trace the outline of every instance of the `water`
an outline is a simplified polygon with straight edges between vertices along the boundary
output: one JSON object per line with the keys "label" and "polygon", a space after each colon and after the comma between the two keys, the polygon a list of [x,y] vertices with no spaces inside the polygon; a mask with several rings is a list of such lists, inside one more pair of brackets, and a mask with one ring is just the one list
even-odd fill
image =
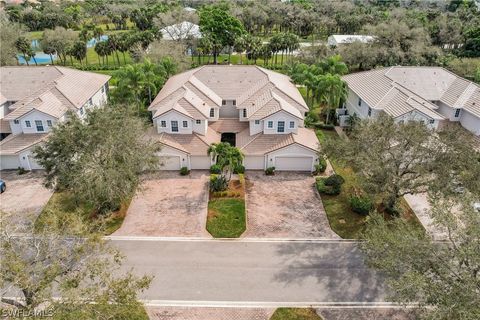
{"label": "water", "polygon": [[[101,42],[109,40],[108,39],[108,35],[102,35],[99,39],[93,38],[88,41],[87,42],[87,47],[89,48],[94,47],[97,42]],[[31,47],[35,50],[41,50],[40,40],[36,39],[35,39],[31,41]]]}
{"label": "water", "polygon": [[[42,52],[36,52],[36,54],[35,58],[37,62],[37,64],[51,64],[51,60],[49,55]],[[25,65],[26,63],[24,58],[23,55],[19,54],[17,54],[17,57],[20,65]],[[28,61],[29,65],[35,65],[35,62],[33,58],[32,58]],[[54,55],[52,56],[54,61],[58,58],[56,57],[58,56]]]}

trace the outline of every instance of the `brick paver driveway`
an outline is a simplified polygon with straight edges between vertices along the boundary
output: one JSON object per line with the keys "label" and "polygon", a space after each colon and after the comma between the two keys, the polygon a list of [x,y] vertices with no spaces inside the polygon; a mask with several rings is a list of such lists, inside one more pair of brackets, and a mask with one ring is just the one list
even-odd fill
{"label": "brick paver driveway", "polygon": [[208,197],[207,186],[209,174],[205,171],[192,171],[189,176],[180,176],[178,171],[159,171],[158,173],[150,174],[145,178],[131,203],[122,227],[112,235],[117,236],[148,236],[171,237],[210,237],[205,228],[206,221]]}
{"label": "brick paver driveway", "polygon": [[49,200],[53,192],[43,186],[43,172],[41,171],[29,172],[19,176],[16,171],[1,171],[0,176],[6,183],[7,187],[6,191],[0,195],[0,211],[7,213],[29,213],[36,215],[40,213]]}
{"label": "brick paver driveway", "polygon": [[248,215],[247,230],[241,237],[293,238],[329,238],[336,239],[340,238],[330,228],[323,205],[314,186],[314,179],[310,174],[290,172],[278,172],[273,176],[267,176],[261,171],[250,171],[246,173],[247,182],[247,211]]}

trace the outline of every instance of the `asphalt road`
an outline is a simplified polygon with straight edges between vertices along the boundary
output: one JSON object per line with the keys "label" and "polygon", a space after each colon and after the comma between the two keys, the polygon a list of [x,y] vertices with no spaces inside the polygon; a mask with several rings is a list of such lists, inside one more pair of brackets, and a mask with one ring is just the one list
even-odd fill
{"label": "asphalt road", "polygon": [[385,286],[381,276],[365,266],[362,255],[356,244],[351,242],[304,242],[300,241],[290,242],[212,241],[130,240],[112,240],[113,244],[127,256],[123,268],[133,268],[138,275],[149,274],[155,277],[148,291],[142,294],[141,298],[150,301],[180,301],[186,304],[200,302],[225,303],[229,301],[239,304],[286,303],[302,305],[309,303],[368,303],[385,301]]}

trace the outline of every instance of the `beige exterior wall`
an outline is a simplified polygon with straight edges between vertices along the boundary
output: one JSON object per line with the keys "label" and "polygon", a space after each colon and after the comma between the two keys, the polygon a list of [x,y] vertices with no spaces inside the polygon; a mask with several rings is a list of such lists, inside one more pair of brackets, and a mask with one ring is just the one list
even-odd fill
{"label": "beige exterior wall", "polygon": [[[155,119],[157,131],[159,133],[165,132],[167,133],[188,134],[192,134],[193,130],[192,125],[192,119],[174,110],[168,112]],[[178,125],[178,132],[172,132],[172,121],[177,121]],[[165,121],[165,127],[162,127],[162,121]],[[187,127],[183,126],[185,120],[187,123]]]}

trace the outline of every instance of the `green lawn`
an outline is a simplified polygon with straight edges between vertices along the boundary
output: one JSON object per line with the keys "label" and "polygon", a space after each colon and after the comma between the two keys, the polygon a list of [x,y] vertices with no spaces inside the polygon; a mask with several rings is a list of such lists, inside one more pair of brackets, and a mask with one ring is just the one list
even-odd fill
{"label": "green lawn", "polygon": [[245,203],[243,198],[218,198],[209,201],[208,207],[207,230],[214,238],[238,238],[246,229],[246,224]]}
{"label": "green lawn", "polygon": [[61,222],[70,215],[79,215],[88,226],[89,232],[97,232],[103,235],[109,235],[116,231],[122,224],[127,210],[130,203],[130,201],[125,202],[118,211],[107,214],[103,217],[94,216],[94,211],[92,207],[81,203],[76,203],[74,197],[69,192],[55,192],[39,216],[36,221],[36,227],[40,228],[44,225]]}
{"label": "green lawn", "polygon": [[269,320],[323,320],[320,316],[316,314],[315,310],[311,308],[277,308],[272,316]]}

